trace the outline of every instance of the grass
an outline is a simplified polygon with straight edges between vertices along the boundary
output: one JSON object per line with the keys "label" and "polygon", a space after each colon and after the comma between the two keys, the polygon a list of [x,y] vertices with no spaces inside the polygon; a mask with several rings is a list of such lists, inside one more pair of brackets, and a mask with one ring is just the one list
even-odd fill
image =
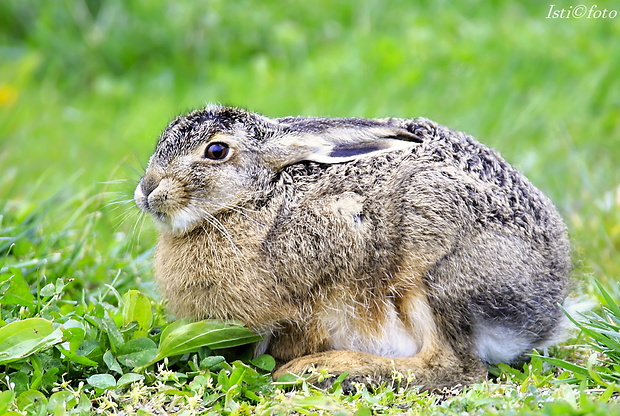
{"label": "grass", "polygon": [[[620,120],[620,60],[618,19],[546,19],[549,4],[473,0],[458,6],[448,2],[365,1],[267,2],[215,0],[154,5],[147,0],[11,1],[0,2],[0,353],[0,411],[24,414],[266,414],[395,414],[400,413],[459,414],[606,414],[617,411],[619,365],[618,326],[620,222]],[[489,381],[439,396],[387,387],[346,396],[339,387],[324,392],[302,383],[295,388],[271,383],[268,356],[252,362],[244,346],[227,349],[210,348],[217,339],[206,336],[180,352],[164,342],[174,331],[152,281],[151,260],[156,231],[149,222],[140,223],[130,196],[159,133],[174,115],[209,102],[238,105],[273,116],[291,115],[428,117],[471,134],[497,149],[554,200],[566,218],[573,243],[578,289],[599,304],[588,316],[575,316],[582,335],[518,370],[500,366]],[[221,327],[221,339],[244,341],[234,328]]]}

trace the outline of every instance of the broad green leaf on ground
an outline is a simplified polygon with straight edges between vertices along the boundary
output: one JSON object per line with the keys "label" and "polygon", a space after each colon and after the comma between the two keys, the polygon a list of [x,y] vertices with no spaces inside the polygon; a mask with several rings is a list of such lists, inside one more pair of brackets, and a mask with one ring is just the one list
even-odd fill
{"label": "broad green leaf on ground", "polygon": [[137,290],[129,290],[123,297],[123,305],[122,309],[123,323],[126,324],[136,321],[141,330],[147,330],[151,327],[153,315],[151,308],[151,303],[149,299]]}
{"label": "broad green leaf on ground", "polygon": [[276,364],[275,359],[271,356],[267,354],[264,354],[250,360],[251,364],[263,370],[267,371],[271,371],[275,368]]}
{"label": "broad green leaf on ground", "polygon": [[0,287],[0,303],[5,305],[12,304],[29,307],[34,306],[34,298],[19,269],[10,268],[11,276],[5,280],[0,277],[0,281],[3,281]]}
{"label": "broad green leaf on ground", "polygon": [[118,379],[117,384],[117,388],[123,387],[130,384],[144,380],[144,375],[135,373],[128,373],[124,374]]}
{"label": "broad green leaf on ground", "polygon": [[111,351],[106,351],[103,356],[103,360],[106,365],[110,370],[115,372],[119,374],[123,374],[123,371],[118,362],[114,356]]}
{"label": "broad green leaf on ground", "polygon": [[59,414],[67,414],[66,411],[75,408],[79,402],[78,398],[73,392],[65,391],[60,391],[52,394],[49,399],[48,404],[48,412],[53,412],[54,415]]}
{"label": "broad green leaf on ground", "polygon": [[28,414],[44,414],[45,410],[47,409],[48,401],[47,397],[39,391],[35,390],[27,390],[20,394],[17,399],[17,406],[19,410],[24,411],[28,411],[27,415]]}
{"label": "broad green leaf on ground", "polygon": [[86,357],[82,355],[77,354],[76,352],[58,347],[58,350],[67,358],[73,362],[84,366],[91,367],[95,367],[99,364],[97,362]]}
{"label": "broad green leaf on ground", "polygon": [[9,406],[13,401],[15,397],[15,393],[12,391],[5,391],[0,393],[0,414],[4,415],[6,411],[7,411]]}
{"label": "broad green leaf on ground", "polygon": [[97,366],[97,362],[87,356],[99,347],[99,343],[91,339],[86,341],[86,329],[83,323],[75,319],[68,319],[61,327],[63,334],[63,338],[64,342],[57,346],[57,349],[67,358],[75,363],[86,366],[92,367]]}
{"label": "broad green leaf on ground", "polygon": [[162,332],[158,352],[155,358],[146,365],[150,365],[164,358],[195,351],[204,346],[214,349],[228,348],[260,341],[262,338],[240,323],[215,320],[205,320],[200,322],[190,323],[180,321],[173,323]]}
{"label": "broad green leaf on ground", "polygon": [[59,329],[53,329],[52,322],[42,318],[30,318],[24,320],[12,322],[0,328],[0,364],[6,364],[18,360],[62,342],[63,338],[63,332]]}
{"label": "broad green leaf on ground", "polygon": [[117,358],[118,362],[130,368],[142,367],[148,364],[157,354],[157,345],[151,339],[144,337],[140,337],[129,341],[119,348]]}
{"label": "broad green leaf on ground", "polygon": [[131,384],[137,382],[143,381],[145,377],[144,375],[135,373],[126,373],[119,378],[118,381],[110,374],[96,374],[91,376],[87,378],[87,382],[92,386],[96,388],[103,389],[111,389],[123,387]]}
{"label": "broad green leaf on ground", "polygon": [[94,374],[85,380],[92,386],[96,388],[104,389],[108,389],[116,387],[116,380],[113,375],[107,374]]}

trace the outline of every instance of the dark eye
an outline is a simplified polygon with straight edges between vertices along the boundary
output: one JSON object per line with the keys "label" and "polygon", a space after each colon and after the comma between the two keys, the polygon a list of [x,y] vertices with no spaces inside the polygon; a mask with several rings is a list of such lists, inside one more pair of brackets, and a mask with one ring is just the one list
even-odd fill
{"label": "dark eye", "polygon": [[219,142],[215,142],[210,144],[206,147],[204,157],[209,159],[216,160],[221,160],[227,157],[229,153],[229,148],[227,144]]}

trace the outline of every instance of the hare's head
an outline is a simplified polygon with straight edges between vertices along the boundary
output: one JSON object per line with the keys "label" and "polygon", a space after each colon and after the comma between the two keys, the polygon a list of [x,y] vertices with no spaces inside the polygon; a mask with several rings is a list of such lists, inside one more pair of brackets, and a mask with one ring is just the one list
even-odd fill
{"label": "hare's head", "polygon": [[295,117],[272,119],[240,109],[216,106],[208,107],[177,118],[164,131],[150,160],[145,173],[136,189],[134,198],[139,208],[155,217],[162,229],[175,233],[187,232],[199,225],[208,217],[223,211],[235,211],[239,205],[264,197],[275,177],[286,166],[302,161],[312,161],[322,163],[342,163],[392,150],[403,149],[418,141],[417,137],[403,128],[389,125],[387,121],[354,119],[328,119]]}

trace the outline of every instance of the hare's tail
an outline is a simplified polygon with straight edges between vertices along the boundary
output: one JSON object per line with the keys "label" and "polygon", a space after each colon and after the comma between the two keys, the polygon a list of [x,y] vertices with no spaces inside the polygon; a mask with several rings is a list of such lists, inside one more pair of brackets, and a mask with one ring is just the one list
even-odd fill
{"label": "hare's tail", "polygon": [[537,348],[544,348],[561,343],[574,336],[578,329],[573,320],[579,321],[581,316],[591,310],[596,304],[593,300],[585,295],[582,296],[570,297],[565,300],[562,306],[564,315],[553,334],[541,344],[534,347]]}

